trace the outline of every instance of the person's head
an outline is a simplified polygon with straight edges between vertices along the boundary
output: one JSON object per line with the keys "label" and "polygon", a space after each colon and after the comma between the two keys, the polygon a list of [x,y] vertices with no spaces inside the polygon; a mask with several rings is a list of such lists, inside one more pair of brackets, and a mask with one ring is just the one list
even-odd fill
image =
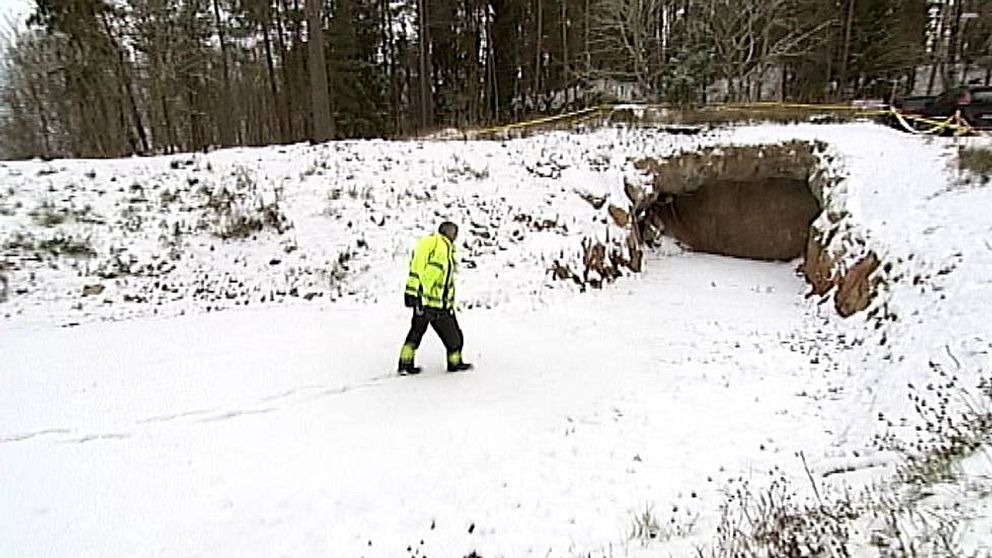
{"label": "person's head", "polygon": [[438,232],[446,237],[453,242],[456,240],[458,232],[458,227],[454,222],[446,221],[441,223],[438,229]]}

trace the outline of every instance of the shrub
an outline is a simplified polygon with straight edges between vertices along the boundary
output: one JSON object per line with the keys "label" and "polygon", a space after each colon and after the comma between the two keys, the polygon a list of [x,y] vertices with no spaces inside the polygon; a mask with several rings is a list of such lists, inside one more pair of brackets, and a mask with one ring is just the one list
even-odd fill
{"label": "shrub", "polygon": [[212,190],[204,186],[199,193],[207,198],[204,203],[204,207],[212,216],[214,234],[223,239],[242,239],[267,229],[271,229],[281,234],[293,226],[282,211],[280,204],[281,192],[277,187],[260,187],[254,177],[246,169],[240,168],[232,174],[233,182],[229,179],[223,182],[219,187]]}
{"label": "shrub", "polygon": [[29,213],[35,223],[40,226],[45,227],[53,227],[64,223],[69,217],[69,212],[62,208],[56,208],[52,202],[45,201]]}
{"label": "shrub", "polygon": [[958,162],[960,170],[969,172],[981,178],[985,182],[989,181],[992,177],[992,148],[964,148],[960,149]]}
{"label": "shrub", "polygon": [[86,258],[95,256],[96,252],[93,248],[88,239],[77,239],[71,236],[65,236],[61,234],[56,234],[55,236],[43,240],[37,244],[37,249],[44,252],[47,252],[55,256],[62,256]]}
{"label": "shrub", "polygon": [[721,514],[716,540],[708,555],[713,558],[758,558],[819,556],[828,557],[847,557],[851,523],[860,515],[849,498],[833,500],[818,497],[814,502],[801,498],[796,488],[781,474],[764,488],[754,488],[746,481],[742,481],[727,497],[720,509]]}

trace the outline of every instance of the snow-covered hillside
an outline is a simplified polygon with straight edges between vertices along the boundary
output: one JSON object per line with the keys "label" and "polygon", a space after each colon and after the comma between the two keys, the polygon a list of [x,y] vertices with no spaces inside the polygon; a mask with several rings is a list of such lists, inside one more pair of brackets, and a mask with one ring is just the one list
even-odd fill
{"label": "snow-covered hillside", "polygon": [[[958,140],[923,139],[868,124],[741,127],[688,136],[647,129],[606,129],[584,134],[557,133],[504,142],[348,142],[236,150],[132,160],[7,163],[0,168],[0,233],[9,291],[0,318],[0,556],[560,556],[688,556],[713,544],[727,495],[742,487],[787,481],[800,495],[886,480],[900,464],[900,450],[920,439],[917,389],[964,397],[979,410],[985,404],[974,387],[992,371],[987,313],[992,299],[991,188],[955,169]],[[646,272],[586,293],[549,275],[554,262],[580,263],[580,241],[617,234],[605,212],[586,201],[590,194],[625,207],[624,183],[645,181],[632,162],[717,145],[753,145],[793,139],[826,142],[822,170],[840,179],[826,194],[828,219],[850,260],[872,251],[882,260],[880,294],[868,311],[843,321],[826,302],[811,297],[795,266],[686,253],[671,243],[649,254]],[[445,218],[461,223],[460,313],[471,374],[443,374],[442,349],[430,333],[418,359],[427,369],[421,377],[401,378],[392,373],[409,318],[401,296],[411,244]],[[941,494],[964,502],[960,550],[986,553],[992,532],[981,491],[986,462],[971,458],[966,481],[949,482]],[[850,547],[856,555],[877,555],[869,540],[879,526],[866,523]]]}
{"label": "snow-covered hillside", "polygon": [[[553,260],[575,251],[583,235],[605,230],[605,217],[576,195],[576,188],[599,190],[621,185],[627,158],[646,151],[666,153],[675,147],[657,134],[613,134],[589,136],[562,135],[508,143],[408,143],[364,142],[223,151],[212,154],[141,159],[120,162],[70,161],[8,166],[3,190],[5,247],[19,262],[15,288],[23,291],[4,312],[17,321],[53,318],[70,322],[234,307],[274,301],[396,298],[396,276],[401,276],[413,238],[434,229],[439,219],[449,218],[463,224],[461,255],[465,280],[464,307],[490,306],[541,291]],[[97,252],[87,259],[55,254],[67,246]],[[87,283],[105,287],[98,295],[83,296]]]}

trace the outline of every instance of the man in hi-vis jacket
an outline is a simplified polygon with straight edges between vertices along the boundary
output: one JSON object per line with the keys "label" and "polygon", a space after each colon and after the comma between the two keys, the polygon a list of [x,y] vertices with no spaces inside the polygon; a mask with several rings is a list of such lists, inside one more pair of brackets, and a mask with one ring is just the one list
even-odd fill
{"label": "man in hi-vis jacket", "polygon": [[412,322],[400,355],[398,370],[401,375],[419,373],[422,369],[414,365],[415,355],[429,324],[436,331],[447,351],[447,371],[454,372],[472,369],[472,365],[462,361],[463,335],[455,316],[455,280],[456,266],[454,242],[457,238],[458,226],[445,220],[439,227],[437,232],[421,239],[417,243],[412,255],[404,299],[406,306],[413,308]]}

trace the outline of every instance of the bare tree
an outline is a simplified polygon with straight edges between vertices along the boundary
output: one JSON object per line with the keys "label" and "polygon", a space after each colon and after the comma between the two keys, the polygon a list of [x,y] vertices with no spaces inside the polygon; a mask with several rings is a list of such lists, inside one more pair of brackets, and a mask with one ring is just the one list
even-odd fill
{"label": "bare tree", "polygon": [[808,53],[816,47],[823,31],[831,25],[831,21],[808,21],[796,10],[799,6],[792,0],[705,0],[706,16],[701,19],[707,35],[712,41],[715,55],[714,66],[718,76],[726,82],[728,100],[747,100],[755,98],[757,91],[754,86],[762,83],[769,69],[782,64],[785,60]]}
{"label": "bare tree", "polygon": [[666,3],[664,0],[600,0],[592,9],[587,40],[588,58],[598,61],[594,64],[590,63],[586,73],[588,78],[596,79],[601,78],[636,84],[641,95],[648,98],[656,97],[660,78],[664,71],[664,61],[662,55],[662,13]]}
{"label": "bare tree", "polygon": [[3,138],[4,156],[13,158],[66,156],[73,153],[72,137],[69,129],[63,126],[64,122],[75,115],[66,103],[68,98],[59,68],[63,65],[58,51],[65,48],[65,39],[34,32],[28,32],[20,36],[7,51],[2,67],[3,83],[0,98],[6,110],[0,113],[0,132]]}

